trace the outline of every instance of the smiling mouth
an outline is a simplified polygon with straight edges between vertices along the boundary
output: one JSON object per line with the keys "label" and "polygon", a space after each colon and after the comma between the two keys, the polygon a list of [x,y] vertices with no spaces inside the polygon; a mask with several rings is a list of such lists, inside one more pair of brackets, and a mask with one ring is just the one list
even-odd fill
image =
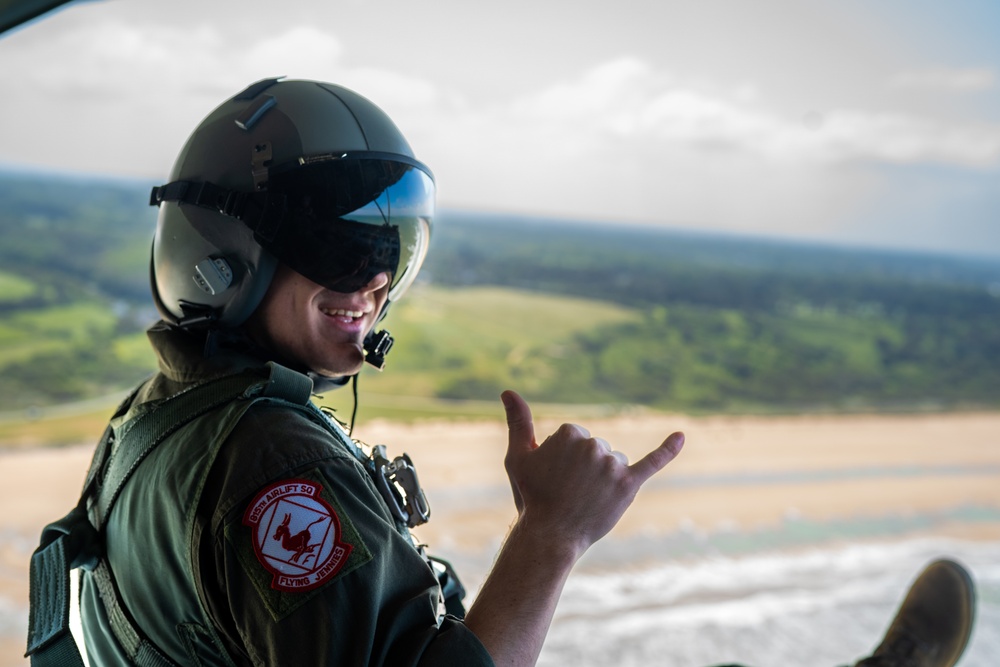
{"label": "smiling mouth", "polygon": [[364,316],[364,311],[358,311],[342,309],[334,309],[320,308],[320,311],[327,316],[340,317],[345,317],[354,319],[358,319]]}

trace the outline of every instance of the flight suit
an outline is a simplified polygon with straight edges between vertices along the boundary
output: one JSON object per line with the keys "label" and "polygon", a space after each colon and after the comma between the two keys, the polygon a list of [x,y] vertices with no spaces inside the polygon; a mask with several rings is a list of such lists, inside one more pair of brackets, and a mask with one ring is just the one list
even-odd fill
{"label": "flight suit", "polygon": [[[188,422],[151,451],[126,485],[105,524],[106,556],[124,607],[153,644],[175,663],[198,665],[493,665],[490,655],[456,615],[442,613],[438,576],[414,543],[405,524],[393,515],[368,472],[364,455],[336,423],[311,406],[295,406],[279,399],[264,399],[245,408],[226,406]],[[200,383],[241,372],[266,374],[264,360],[255,350],[224,345],[206,357],[204,338],[160,324],[147,332],[160,360],[161,372],[140,389],[123,421],[155,409],[167,398]],[[91,664],[115,664],[123,653],[109,633],[108,620],[96,577],[84,571],[81,584],[81,611]]]}

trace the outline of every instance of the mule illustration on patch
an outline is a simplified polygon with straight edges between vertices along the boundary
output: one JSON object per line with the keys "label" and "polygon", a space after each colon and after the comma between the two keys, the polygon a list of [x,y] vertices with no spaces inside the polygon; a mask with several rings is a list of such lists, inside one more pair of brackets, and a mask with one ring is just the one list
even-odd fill
{"label": "mule illustration on patch", "polygon": [[276,590],[290,592],[302,592],[314,589],[335,576],[346,563],[353,547],[342,541],[340,520],[331,506],[321,496],[322,486],[304,479],[290,479],[273,484],[262,490],[251,503],[243,516],[243,524],[252,529],[254,549],[259,561],[273,576],[271,587]]}

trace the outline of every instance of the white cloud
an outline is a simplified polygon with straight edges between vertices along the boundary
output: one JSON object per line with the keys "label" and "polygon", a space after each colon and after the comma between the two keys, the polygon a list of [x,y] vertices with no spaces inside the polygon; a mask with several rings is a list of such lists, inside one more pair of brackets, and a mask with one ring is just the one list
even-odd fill
{"label": "white cloud", "polygon": [[679,144],[715,152],[722,150],[751,154],[765,160],[784,162],[828,162],[866,161],[898,163],[940,163],[967,166],[991,166],[1000,161],[1000,124],[950,123],[914,115],[873,110],[837,109],[805,117],[767,107],[765,96],[750,83],[742,83],[727,94],[718,90],[706,91],[662,73],[634,58],[625,58],[600,66],[573,81],[564,81],[542,92],[515,101],[507,111],[511,122],[543,128],[549,147],[559,147],[574,156],[615,141],[633,139],[657,142],[666,147]]}
{"label": "white cloud", "polygon": [[934,67],[920,70],[911,70],[899,73],[891,79],[890,85],[896,88],[905,88],[952,92],[978,92],[992,89],[997,84],[997,75],[991,68],[958,68]]}
{"label": "white cloud", "polygon": [[169,167],[186,137],[211,109],[252,82],[270,76],[335,79],[342,47],[336,37],[314,26],[286,27],[249,41],[241,32],[225,33],[214,27],[195,24],[182,27],[87,14],[88,24],[83,28],[19,34],[20,42],[0,42],[0,57],[14,46],[25,67],[0,69],[0,85],[15,92],[0,109],[0,124],[17,129],[0,148],[0,159],[29,164],[53,164],[65,169],[118,173],[162,174]]}
{"label": "white cloud", "polygon": [[[21,40],[19,61],[32,63],[30,83],[13,67],[0,72],[0,82],[21,95],[0,117],[23,123],[47,109],[73,108],[76,118],[107,134],[106,143],[113,143],[116,130],[130,142],[146,128],[161,128],[165,137],[148,140],[176,147],[202,116],[232,93],[256,79],[276,75],[337,81],[358,90],[383,106],[406,131],[436,153],[505,155],[526,148],[557,160],[589,159],[640,140],[667,152],[681,146],[708,154],[737,153],[776,163],[925,162],[974,166],[995,165],[1000,159],[1000,126],[993,124],[959,124],[907,114],[852,108],[830,109],[803,117],[801,110],[782,109],[752,81],[740,81],[728,88],[715,81],[685,80],[633,55],[612,59],[577,76],[510,100],[474,107],[459,92],[424,79],[369,67],[347,67],[342,61],[344,46],[336,36],[314,25],[289,26],[248,41],[240,30],[227,33],[206,25],[174,26],[97,17],[83,30],[63,30],[41,38]],[[947,87],[966,90],[993,84],[991,69],[950,70],[940,68],[899,75],[897,85]],[[110,159],[117,165],[143,159],[118,155]],[[57,140],[63,131],[48,121],[47,133]],[[100,116],[119,115],[103,129]],[[72,67],[54,54],[73,54]]]}
{"label": "white cloud", "polygon": [[286,69],[297,78],[329,79],[344,49],[336,37],[313,26],[297,26],[251,44],[244,57],[241,53],[239,68],[252,78],[263,72],[282,72]]}
{"label": "white cloud", "polygon": [[[94,23],[83,30],[60,31],[44,39],[36,39],[34,34],[18,50],[19,57],[25,64],[23,68],[6,68],[0,77],[10,82],[18,82],[20,89],[37,90],[50,94],[87,92],[139,98],[135,90],[140,86],[171,88],[180,81],[197,78],[194,74],[212,70],[212,63],[218,60],[218,48],[222,41],[221,36],[209,27],[196,27],[190,30],[134,25],[113,19]],[[24,70],[31,71],[31,81],[23,81]]]}
{"label": "white cloud", "polygon": [[[161,90],[173,94],[212,90],[214,102],[221,102],[221,95],[264,77],[286,74],[306,78],[329,78],[334,73],[342,50],[339,41],[332,35],[312,26],[293,27],[245,43],[240,35],[226,34],[207,24],[177,27],[149,22],[129,23],[119,18],[92,21],[85,29],[56,32],[45,39],[26,40],[19,50],[19,59],[30,66],[32,78],[30,84],[21,80],[22,72],[19,68],[6,68],[0,79],[20,82],[20,88],[31,88],[53,93],[72,91],[100,91],[140,103],[150,91]],[[73,54],[71,63],[66,58],[56,54]]]}
{"label": "white cloud", "polygon": [[641,220],[685,226],[822,236],[836,234],[836,228],[880,195],[885,182],[880,170],[865,169],[865,165],[937,165],[990,168],[1000,163],[1000,125],[950,122],[912,113],[846,107],[810,113],[783,108],[762,88],[744,80],[733,86],[684,80],[636,58],[624,58],[506,102],[477,107],[443,104],[449,96],[439,88],[417,122],[417,153],[437,172],[443,204],[598,218]]}
{"label": "white cloud", "polygon": [[[845,22],[816,22],[830,13],[783,2],[774,16],[736,1],[695,9],[654,2],[633,17],[609,7],[575,15],[571,24],[558,12],[547,18],[532,9],[532,31],[520,31],[526,5],[496,13],[429,12],[400,2],[398,9],[371,2],[264,3],[249,10],[239,0],[178,0],[166,10],[160,0],[134,0],[78,5],[0,41],[0,81],[7,93],[0,115],[5,132],[0,161],[162,178],[188,134],[212,108],[253,80],[280,75],[340,82],[377,102],[395,120],[417,152],[438,174],[442,203],[609,218],[622,217],[739,229],[832,230],[867,201],[888,195],[887,174],[947,171],[964,180],[969,166],[987,169],[972,176],[984,182],[1000,162],[1000,126],[994,113],[999,69],[989,68],[899,70],[914,62],[955,62],[955,53],[902,48],[897,22],[866,37],[855,26],[877,27],[867,14],[844,8]],[[978,92],[974,106],[957,93]],[[579,73],[579,63],[603,63]]]}
{"label": "white cloud", "polygon": [[970,167],[990,167],[1000,162],[1000,126],[993,124],[948,123],[919,117],[888,113],[873,113],[845,110],[829,113],[814,131],[816,138],[803,140],[801,148],[805,151],[812,150],[823,159],[844,160],[867,160],[894,163],[934,163]]}
{"label": "white cloud", "polygon": [[570,119],[599,121],[603,118],[612,117],[620,111],[640,102],[650,87],[666,84],[665,77],[657,74],[645,61],[631,57],[623,57],[598,66],[585,73],[577,80],[558,82],[542,92],[521,97],[513,102],[510,110],[515,117],[531,121],[542,120],[560,122]]}

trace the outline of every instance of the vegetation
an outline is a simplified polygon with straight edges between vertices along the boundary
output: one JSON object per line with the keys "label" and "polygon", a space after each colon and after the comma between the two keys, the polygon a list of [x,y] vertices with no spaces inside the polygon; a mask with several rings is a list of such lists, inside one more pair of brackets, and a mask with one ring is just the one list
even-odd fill
{"label": "vegetation", "polygon": [[141,357],[125,351],[123,345],[142,331],[154,315],[148,300],[148,249],[155,222],[155,212],[142,204],[144,186],[133,182],[114,182],[22,175],[0,174],[0,266],[0,394],[5,410],[79,400],[113,392],[151,373],[155,364],[148,349]]}
{"label": "vegetation", "polygon": [[[562,401],[621,401],[677,410],[717,411],[884,410],[999,406],[1000,390],[1000,261],[799,245],[744,238],[715,237],[660,230],[509,219],[467,215],[444,221],[431,270],[434,283],[456,285],[503,285],[601,300],[637,310],[640,322],[599,323],[560,346],[560,355],[540,348],[523,359],[526,364],[546,362],[555,381],[537,388],[539,398]],[[465,394],[481,398],[471,385]]]}
{"label": "vegetation", "polygon": [[38,291],[38,287],[31,281],[16,275],[7,273],[0,271],[0,303],[18,303],[35,296]]}
{"label": "vegetation", "polygon": [[[516,387],[535,401],[706,412],[955,409],[1000,407],[1000,261],[803,245],[662,230],[445,212],[436,223],[430,258],[421,280],[391,312],[386,325],[398,338],[386,374],[364,373],[363,392],[385,414],[476,412],[469,401],[494,401],[501,388]],[[142,332],[156,317],[148,296],[147,263],[156,210],[145,206],[147,184],[0,174],[0,395],[6,410],[83,400],[120,391],[155,369]],[[330,399],[350,410],[349,391]]]}

